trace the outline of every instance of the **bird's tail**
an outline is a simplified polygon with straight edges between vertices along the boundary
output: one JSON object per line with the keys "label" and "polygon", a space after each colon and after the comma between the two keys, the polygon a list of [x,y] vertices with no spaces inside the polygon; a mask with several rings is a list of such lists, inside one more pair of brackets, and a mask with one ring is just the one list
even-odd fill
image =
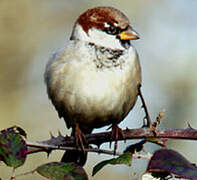
{"label": "bird's tail", "polygon": [[71,150],[67,151],[66,151],[63,156],[61,160],[61,162],[65,162],[67,163],[74,162],[76,164],[80,166],[84,166],[86,162],[87,158],[87,152],[79,151],[75,150],[69,151]]}
{"label": "bird's tail", "polygon": [[[61,160],[61,162],[63,162],[68,163],[73,162],[78,165],[80,166],[84,166],[87,160],[87,152],[80,151],[76,150],[68,150],[70,151],[66,151],[63,156]],[[73,128],[71,135],[73,136],[74,134],[74,130]],[[91,131],[89,132],[85,132],[84,135],[87,134],[91,133]],[[88,145],[84,145],[85,148]]]}

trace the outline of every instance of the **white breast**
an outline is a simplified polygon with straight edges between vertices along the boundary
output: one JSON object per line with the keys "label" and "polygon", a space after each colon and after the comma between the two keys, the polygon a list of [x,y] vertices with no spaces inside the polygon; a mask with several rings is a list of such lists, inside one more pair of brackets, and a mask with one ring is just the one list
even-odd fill
{"label": "white breast", "polygon": [[137,95],[137,86],[141,79],[139,63],[135,49],[131,48],[120,58],[123,58],[125,62],[120,66],[108,68],[98,68],[94,62],[95,56],[95,52],[87,47],[83,42],[77,41],[77,43],[73,42],[67,46],[67,48],[60,52],[54,57],[50,61],[46,69],[45,78],[49,91],[51,91],[56,101],[63,102],[67,112],[69,112],[71,117],[75,118],[79,118],[82,124],[87,124],[92,127],[96,120],[100,126],[111,124],[109,117],[117,118],[118,121],[121,121],[135,103]]}

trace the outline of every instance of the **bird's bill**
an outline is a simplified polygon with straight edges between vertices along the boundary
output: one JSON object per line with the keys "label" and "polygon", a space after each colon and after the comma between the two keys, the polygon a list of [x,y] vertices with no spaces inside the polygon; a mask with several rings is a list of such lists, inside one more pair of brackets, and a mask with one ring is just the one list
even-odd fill
{"label": "bird's bill", "polygon": [[140,38],[139,34],[131,27],[128,27],[130,28],[126,28],[128,29],[124,31],[119,34],[118,33],[118,37],[121,39],[119,40],[136,40]]}

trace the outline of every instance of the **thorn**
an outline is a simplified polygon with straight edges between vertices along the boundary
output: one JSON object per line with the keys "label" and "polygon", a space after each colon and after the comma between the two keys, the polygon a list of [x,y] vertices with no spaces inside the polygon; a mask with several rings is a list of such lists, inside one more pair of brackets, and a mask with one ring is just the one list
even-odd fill
{"label": "thorn", "polygon": [[112,127],[112,125],[108,127],[107,130],[111,129]]}
{"label": "thorn", "polygon": [[52,133],[53,132],[49,131],[50,136],[52,139],[55,138]]}
{"label": "thorn", "polygon": [[193,129],[195,128],[192,128],[191,124],[188,122],[187,121],[187,125],[189,129]]}
{"label": "thorn", "polygon": [[47,158],[49,158],[50,153],[48,151],[47,154]]}
{"label": "thorn", "polygon": [[58,132],[58,136],[64,137],[63,136],[60,131],[59,129]]}
{"label": "thorn", "polygon": [[[99,151],[100,149],[101,144],[99,143],[100,144],[96,144],[96,145]],[[99,152],[98,150],[98,154],[101,154],[100,150]]]}
{"label": "thorn", "polygon": [[96,144],[97,148],[100,149],[101,144],[99,143],[100,144]]}
{"label": "thorn", "polygon": [[192,128],[189,122],[187,122],[187,124],[188,128]]}
{"label": "thorn", "polygon": [[51,149],[47,149],[46,148],[47,158],[49,158],[50,153],[51,155],[52,150]]}

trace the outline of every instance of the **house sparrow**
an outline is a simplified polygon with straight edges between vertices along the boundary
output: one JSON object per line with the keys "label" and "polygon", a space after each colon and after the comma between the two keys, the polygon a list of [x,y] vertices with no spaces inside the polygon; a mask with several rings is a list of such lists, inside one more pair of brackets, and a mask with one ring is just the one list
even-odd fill
{"label": "house sparrow", "polygon": [[[98,7],[89,9],[80,16],[75,23],[73,29],[70,39],[66,46],[54,54],[47,64],[45,74],[45,79],[48,95],[56,109],[60,118],[63,117],[68,128],[72,127],[72,135],[75,136],[77,145],[83,144],[85,140],[84,135],[91,133],[94,128],[100,128],[107,125],[112,125],[112,138],[116,140],[121,134],[121,130],[117,125],[124,119],[135,104],[138,94],[138,87],[141,83],[141,70],[137,53],[134,47],[131,45],[130,40],[139,39],[139,35],[132,28],[128,19],[123,13],[116,9],[111,7]],[[86,161],[87,153],[76,151],[67,151],[62,158],[62,162],[74,162],[82,166]]]}

